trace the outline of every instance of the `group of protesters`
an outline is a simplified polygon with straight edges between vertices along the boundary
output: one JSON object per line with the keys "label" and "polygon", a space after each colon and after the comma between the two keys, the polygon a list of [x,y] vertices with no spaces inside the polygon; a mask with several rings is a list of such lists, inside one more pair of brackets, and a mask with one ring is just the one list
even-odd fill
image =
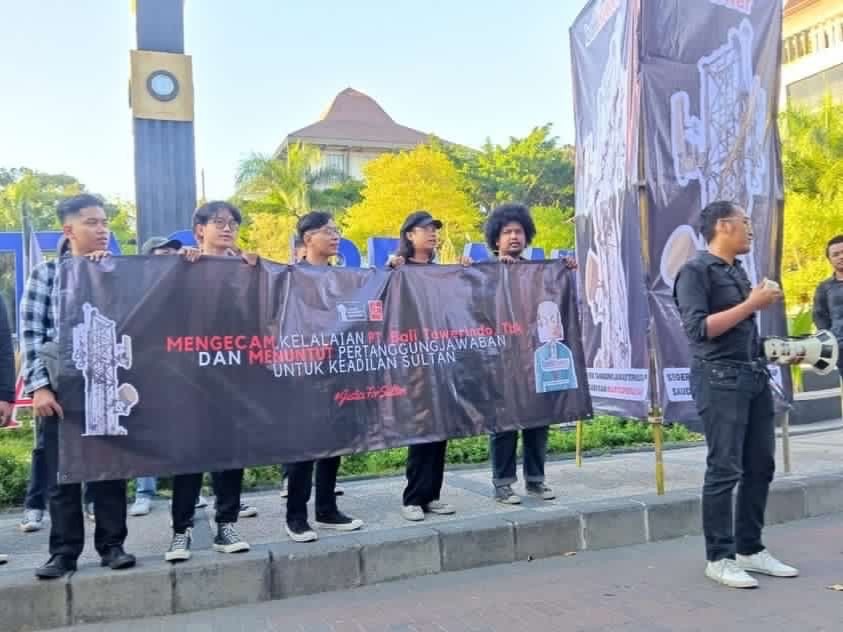
{"label": "group of protesters", "polygon": [[[97,262],[108,256],[109,225],[102,201],[95,196],[84,194],[63,200],[56,209],[64,233],[57,258],[37,265],[28,279],[20,309],[21,350],[25,393],[32,396],[36,422],[36,440],[21,530],[28,533],[42,529],[48,509],[50,522],[49,559],[34,572],[39,579],[55,579],[75,570],[84,545],[84,517],[95,523],[94,544],[104,566],[117,571],[135,566],[136,558],[124,549],[128,515],[141,516],[150,513],[158,482],[153,476],[136,479],[134,504],[127,505],[127,481],[98,481],[85,484],[58,484],[58,426],[63,416],[60,396],[57,392],[59,264],[64,257],[85,257]],[[285,532],[292,541],[305,543],[318,539],[318,529],[353,531],[363,528],[364,522],[341,511],[336,500],[344,491],[336,485],[341,456],[283,465],[282,497],[286,498]],[[239,250],[236,239],[243,220],[240,210],[226,201],[212,201],[201,206],[192,214],[196,248],[166,237],[151,237],[141,248],[142,255],[179,256],[194,264],[204,257],[239,257],[245,265],[256,265],[259,256]],[[454,506],[442,500],[447,441],[410,445],[400,514],[409,522],[423,521],[427,514],[455,514]],[[247,552],[250,547],[235,527],[239,518],[256,517],[259,511],[241,500],[243,469],[211,473],[216,531],[212,548],[221,553]],[[489,213],[485,226],[486,245],[501,263],[512,264],[525,260],[525,253],[537,231],[526,206],[506,203]],[[163,557],[172,564],[190,559],[195,510],[209,504],[201,494],[204,472],[173,476],[171,506],[172,542]],[[294,264],[301,266],[331,266],[338,255],[341,233],[330,212],[312,211],[299,219],[296,229]],[[407,216],[400,228],[400,245],[388,262],[388,267],[436,264],[442,221],[422,209]],[[515,492],[518,431],[497,433],[490,437],[495,501],[508,505],[520,504],[522,498]],[[544,478],[548,427],[523,430],[525,494],[548,501],[556,497]],[[0,424],[10,415],[14,396],[14,352],[3,309],[0,313]],[[315,485],[315,529],[309,520],[307,506]],[[576,268],[574,259],[565,258],[567,268]],[[461,265],[472,265],[471,259],[462,256]]]}

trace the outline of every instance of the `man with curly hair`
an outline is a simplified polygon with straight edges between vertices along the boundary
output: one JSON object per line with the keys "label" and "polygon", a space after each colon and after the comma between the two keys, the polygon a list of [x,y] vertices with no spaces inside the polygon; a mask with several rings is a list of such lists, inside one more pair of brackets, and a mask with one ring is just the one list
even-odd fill
{"label": "man with curly hair", "polygon": [[[528,208],[522,204],[510,203],[497,207],[488,216],[485,227],[485,236],[488,248],[500,262],[510,264],[525,261],[524,252],[536,235],[536,228]],[[490,437],[490,449],[496,502],[509,505],[521,504],[521,498],[512,490],[512,484],[517,481],[516,467],[518,431],[493,433]],[[522,429],[523,455],[523,470],[527,495],[545,500],[555,499],[555,493],[545,483],[545,465],[549,427]],[[576,268],[576,260],[565,256],[565,264],[570,269]]]}

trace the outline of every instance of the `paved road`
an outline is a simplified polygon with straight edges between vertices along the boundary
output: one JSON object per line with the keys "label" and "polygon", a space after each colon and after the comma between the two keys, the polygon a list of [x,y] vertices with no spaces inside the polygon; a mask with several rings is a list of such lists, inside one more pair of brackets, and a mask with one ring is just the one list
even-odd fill
{"label": "paved road", "polygon": [[[552,503],[526,498],[522,507],[504,507],[494,502],[488,466],[467,470],[451,470],[446,475],[443,499],[454,504],[458,511],[454,517],[438,516],[427,518],[432,523],[491,515],[501,515],[524,508],[543,510],[556,508],[572,502],[626,497],[654,492],[654,461],[652,451],[586,459],[581,469],[571,461],[561,461],[547,464],[547,480],[560,496]],[[415,525],[402,520],[399,512],[401,495],[405,482],[403,476],[345,483],[346,495],[338,501],[342,510],[364,520],[369,531]],[[840,473],[843,469],[843,432],[838,422],[834,430],[797,436],[792,439],[793,476],[827,473]],[[17,528],[20,512],[0,514],[0,553],[11,553],[10,563],[0,567],[0,574],[35,568],[46,559],[48,529],[34,534],[21,534]],[[167,501],[159,500],[150,516],[129,519],[127,549],[143,558],[145,563],[164,565],[163,556],[171,536]],[[284,506],[276,491],[246,495],[245,500],[259,508],[259,518],[240,519],[238,527],[245,539],[256,546],[286,540],[283,530]],[[705,461],[705,447],[666,451],[664,459],[668,490],[700,489]],[[210,509],[197,511],[194,550],[210,549],[212,541],[213,513]],[[92,546],[93,524],[86,521],[87,543],[80,564],[97,564],[99,560]],[[778,478],[787,478],[782,472],[779,446]],[[348,537],[344,535],[321,532],[320,537]],[[522,490],[520,482],[515,489]]]}
{"label": "paved road", "polygon": [[747,591],[722,588],[702,577],[702,541],[696,538],[596,552],[581,552],[578,556],[491,567],[415,579],[347,591],[192,614],[146,619],[134,622],[72,627],[71,632],[260,632],[264,631],[331,632],[489,632],[493,631],[674,632],[836,631],[843,629],[843,593],[827,590],[828,585],[843,583],[843,514],[768,529],[768,547],[799,567],[803,575],[796,579],[761,578],[760,589]]}

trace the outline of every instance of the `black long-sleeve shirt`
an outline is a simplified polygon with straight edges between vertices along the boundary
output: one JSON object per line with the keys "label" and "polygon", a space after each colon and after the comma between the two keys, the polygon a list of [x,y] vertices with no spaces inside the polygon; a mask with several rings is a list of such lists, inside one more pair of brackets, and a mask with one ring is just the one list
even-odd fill
{"label": "black long-sleeve shirt", "polygon": [[679,310],[683,326],[689,340],[693,358],[710,361],[727,360],[748,362],[756,359],[762,354],[755,313],[718,337],[709,339],[706,327],[706,317],[734,307],[745,301],[751,291],[751,284],[739,260],[732,265],[709,253],[701,253],[680,268],[674,287],[674,300]]}
{"label": "black long-sleeve shirt", "polygon": [[9,402],[14,402],[15,398],[15,380],[16,382],[14,350],[10,324],[8,314],[4,300],[0,296],[0,401]]}
{"label": "black long-sleeve shirt", "polygon": [[818,330],[830,330],[835,336],[839,342],[843,343],[843,282],[833,276],[822,282],[816,289],[813,302],[813,321]]}

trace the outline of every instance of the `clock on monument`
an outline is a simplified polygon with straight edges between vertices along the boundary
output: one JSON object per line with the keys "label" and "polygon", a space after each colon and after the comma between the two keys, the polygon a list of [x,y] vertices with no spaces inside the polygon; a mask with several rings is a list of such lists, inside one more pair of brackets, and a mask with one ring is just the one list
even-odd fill
{"label": "clock on monument", "polygon": [[192,57],[186,55],[134,49],[131,53],[131,105],[134,117],[142,119],[180,121],[193,121]]}

